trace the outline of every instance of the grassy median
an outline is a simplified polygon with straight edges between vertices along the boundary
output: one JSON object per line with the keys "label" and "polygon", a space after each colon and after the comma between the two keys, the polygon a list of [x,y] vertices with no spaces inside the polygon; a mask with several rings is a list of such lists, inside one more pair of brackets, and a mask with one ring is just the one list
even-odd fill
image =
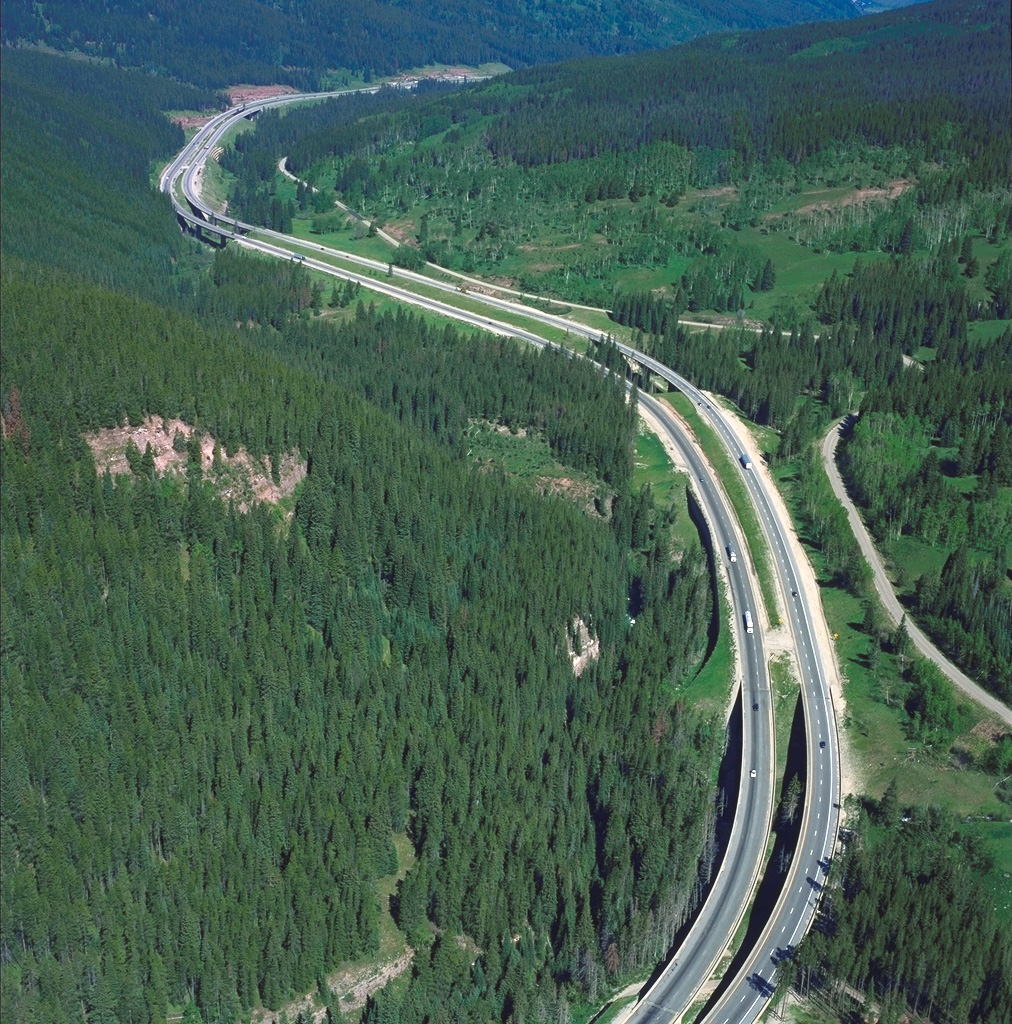
{"label": "grassy median", "polygon": [[710,463],[716,471],[735,510],[758,577],[762,597],[771,625],[776,626],[781,623],[769,547],[752,503],[734,460],[713,430],[699,415],[691,401],[678,391],[663,396],[691,427]]}

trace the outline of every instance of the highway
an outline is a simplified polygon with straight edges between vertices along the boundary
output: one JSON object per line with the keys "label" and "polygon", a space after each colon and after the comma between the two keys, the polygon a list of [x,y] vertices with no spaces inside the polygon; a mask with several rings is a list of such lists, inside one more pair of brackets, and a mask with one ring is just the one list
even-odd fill
{"label": "highway", "polygon": [[[744,678],[741,692],[743,761],[736,810],[726,853],[706,902],[666,970],[648,990],[640,995],[634,1013],[625,1019],[647,1024],[665,1024],[685,1012],[713,971],[752,896],[770,827],[775,781],[772,769],[775,761],[772,700],[769,686],[762,630],[746,634],[743,621],[746,608],[755,617],[758,606],[756,593],[746,568],[740,534],[711,466],[705,463],[696,446],[689,441],[669,405],[640,391],[639,405],[674,444],[690,472],[693,486],[710,527],[716,558],[724,562],[737,626],[738,647]],[[729,561],[728,547],[736,551],[737,561]]]}
{"label": "highway", "polygon": [[[789,869],[781,898],[760,938],[733,981],[704,1019],[710,1024],[750,1024],[759,1017],[777,982],[777,962],[791,953],[813,920],[836,845],[839,825],[840,795],[839,743],[829,681],[815,637],[813,616],[817,612],[809,606],[797,561],[788,539],[789,528],[781,522],[757,472],[741,465],[741,448],[721,409],[686,380],[657,361],[622,344],[618,348],[657,375],[667,380],[693,400],[727,447],[734,454],[769,543],[786,607],[786,616],[794,639],[806,724],[807,772],[798,849]],[[629,1020],[637,1021],[651,1019],[635,1014]]]}
{"label": "highway", "polygon": [[[796,649],[806,719],[808,773],[803,802],[801,837],[781,898],[760,939],[705,1020],[719,1024],[750,1023],[759,1017],[776,984],[776,962],[794,947],[811,922],[836,844],[840,796],[839,748],[829,682],[815,638],[813,616],[822,610],[809,607],[787,531],[756,473],[738,464],[770,545]],[[745,642],[739,645],[744,666],[745,762],[731,841],[715,885],[692,930],[656,984],[641,997],[629,1020],[654,1024],[679,1019],[712,970],[750,896],[768,836],[773,785],[772,716],[760,630],[750,636],[739,630]],[[199,167],[235,118],[265,107],[335,94],[280,97],[217,116],[195,136],[161,176],[161,188],[170,193],[180,217],[198,224],[215,214],[201,199],[195,185]],[[547,341],[532,332],[476,314],[312,257],[304,257],[305,265],[463,322],[540,345]],[[725,549],[735,536],[729,510],[692,444],[681,433],[669,409],[641,393],[641,399],[668,429],[693,469],[694,484],[714,528],[716,546]],[[365,271],[387,270],[387,265],[218,216],[221,236],[237,238],[241,244],[280,258],[293,258],[292,251],[312,250],[361,265]],[[621,352],[688,395],[737,459],[742,451],[722,411],[680,375],[627,345],[618,344]],[[502,298],[471,292],[470,299],[596,340],[601,332],[563,317]],[[740,561],[728,566],[734,610],[739,623],[746,608],[758,619],[760,608]],[[454,293],[458,286],[395,268],[396,276]],[[184,198],[197,213],[191,213],[174,194],[174,184],[181,177]],[[249,230],[279,241],[283,246],[240,236]]]}

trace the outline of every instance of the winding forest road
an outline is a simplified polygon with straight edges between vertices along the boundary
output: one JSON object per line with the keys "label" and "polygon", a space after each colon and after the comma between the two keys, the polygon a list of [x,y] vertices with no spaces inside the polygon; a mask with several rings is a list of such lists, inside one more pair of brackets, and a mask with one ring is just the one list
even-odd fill
{"label": "winding forest road", "polygon": [[[822,460],[834,494],[846,509],[849,521],[863,555],[873,569],[875,589],[893,624],[897,626],[906,613],[896,595],[881,558],[847,490],[836,462],[836,453],[846,418],[833,425],[822,442]],[[953,684],[989,711],[997,715],[1012,726],[1012,710],[970,678],[948,659],[945,655],[907,615],[907,630],[915,647],[921,655],[933,662]]]}
{"label": "winding forest road", "polygon": [[[788,869],[782,892],[754,947],[742,953],[741,964],[705,1018],[718,1024],[751,1024],[760,1016],[774,991],[779,962],[792,955],[794,946],[812,922],[836,846],[840,799],[840,757],[830,678],[836,671],[816,637],[826,629],[820,604],[809,599],[799,560],[789,541],[790,524],[779,521],[784,514],[772,500],[758,474],[743,466],[737,465],[767,536],[794,641],[807,726],[807,770],[798,850]],[[304,249],[357,264],[373,273],[386,265],[221,216],[203,202],[198,182],[203,164],[234,119],[283,102],[298,102],[334,94],[302,94],[265,101],[216,116],[191,140],[160,176],[160,188],[169,194],[181,221],[281,259],[300,260],[307,268],[341,278],[448,317],[541,346],[552,343],[531,331],[475,313],[303,253]],[[741,654],[747,677],[742,690],[746,718],[741,775],[735,825],[724,862],[745,886],[729,905],[734,914],[718,913],[711,892],[693,929],[725,949],[748,902],[766,849],[774,784],[768,686],[759,633]],[[642,995],[629,1018],[643,1024],[680,1019],[694,995],[709,979],[715,957],[695,957],[680,966],[681,948],[653,987]],[[737,461],[743,449],[724,413],[686,379],[647,355],[620,343],[619,351],[690,397]],[[682,433],[669,407],[642,395],[682,439],[708,505],[711,497],[723,507],[730,524],[733,513],[709,469],[702,469],[702,455],[691,438]],[[510,300],[474,293],[471,299],[597,341],[602,331]],[[748,608],[760,610],[749,589],[730,587],[738,620]],[[396,275],[444,290],[457,290],[451,285],[400,269]],[[736,538],[730,526],[717,527],[714,544],[725,544]],[[272,241],[245,237],[252,230]],[[739,567],[736,577],[747,579]]]}

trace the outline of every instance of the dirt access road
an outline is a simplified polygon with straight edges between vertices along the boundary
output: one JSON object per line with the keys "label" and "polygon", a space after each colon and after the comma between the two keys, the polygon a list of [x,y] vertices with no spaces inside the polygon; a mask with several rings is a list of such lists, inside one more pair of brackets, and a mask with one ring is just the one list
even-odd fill
{"label": "dirt access road", "polygon": [[[848,493],[836,464],[835,455],[841,434],[842,420],[832,426],[822,443],[822,459],[834,493],[846,509],[851,526],[863,554],[873,569],[875,589],[894,625],[900,622],[905,613],[896,595],[881,558]],[[976,683],[951,662],[907,616],[907,628],[914,645],[920,654],[934,662],[953,684],[989,711],[1000,717],[1006,723],[1012,726],[1012,710]]]}

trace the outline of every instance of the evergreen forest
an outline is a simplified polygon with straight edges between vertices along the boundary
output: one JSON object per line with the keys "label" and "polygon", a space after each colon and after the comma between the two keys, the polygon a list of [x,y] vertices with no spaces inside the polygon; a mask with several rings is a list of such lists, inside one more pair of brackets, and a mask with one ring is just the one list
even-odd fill
{"label": "evergreen forest", "polygon": [[790,957],[790,971],[797,991],[829,1008],[844,1011],[841,982],[863,993],[859,1013],[872,1015],[883,1024],[898,1024],[912,1012],[928,1020],[967,1021],[1002,1021],[1012,1016],[1012,936],[1007,920],[995,916],[991,894],[978,881],[991,859],[986,850],[945,814],[933,808],[900,809],[894,790],[888,790],[880,801],[864,801],[857,830],[850,831],[841,864],[824,898],[817,925]]}
{"label": "evergreen forest", "polygon": [[[64,68],[55,57],[19,55],[5,64],[4,119],[13,155],[27,165],[32,144],[62,163],[64,220],[49,242],[30,217],[40,197],[10,219],[4,187],[2,550],[2,858],[0,971],[5,1019],[164,1022],[172,1012],[222,1022],[318,988],[336,966],[377,950],[381,918],[391,912],[415,951],[398,1019],[422,1022],[451,1007],[458,1020],[531,1019],[592,997],[625,974],[653,965],[694,905],[709,843],[723,727],[672,697],[707,655],[715,603],[703,557],[672,546],[673,511],[630,489],[635,409],[621,380],[557,355],[375,309],[348,293],[336,297],[347,313],[328,324],[310,317],[317,292],[302,270],[221,251],[210,263],[178,235],[167,203],[150,191],[148,161],[180,142],[151,112],[189,98],[213,107],[217,97],[153,89],[117,121],[102,103],[137,84],[126,72],[78,64],[41,86],[31,67]],[[184,420],[230,456],[241,448],[275,472],[289,452],[304,460],[308,475],[281,507],[238,508],[191,446],[184,476],[159,476],[150,451],[133,457],[129,476],[100,475],[86,437],[153,418]],[[561,462],[599,482],[601,499],[587,510],[468,459],[463,436],[475,421],[541,434]],[[390,907],[377,902],[375,882],[398,868],[395,842],[407,841],[415,858]],[[601,649],[579,677],[570,661],[584,628]],[[103,139],[118,140],[124,160],[91,155]],[[87,108],[96,113],[95,146],[84,146]],[[37,116],[45,89],[55,115]]]}

